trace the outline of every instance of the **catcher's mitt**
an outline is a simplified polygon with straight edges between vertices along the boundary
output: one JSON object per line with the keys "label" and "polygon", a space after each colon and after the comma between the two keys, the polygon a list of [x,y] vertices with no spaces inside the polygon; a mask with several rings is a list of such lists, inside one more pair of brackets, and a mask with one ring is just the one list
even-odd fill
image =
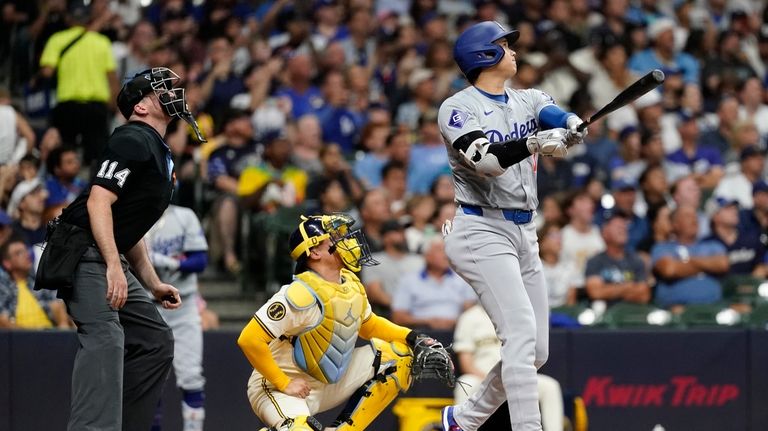
{"label": "catcher's mitt", "polygon": [[415,337],[411,346],[413,354],[413,362],[411,371],[414,381],[425,379],[436,379],[441,381],[450,387],[454,387],[456,380],[454,365],[450,354],[439,341],[425,335],[420,334]]}

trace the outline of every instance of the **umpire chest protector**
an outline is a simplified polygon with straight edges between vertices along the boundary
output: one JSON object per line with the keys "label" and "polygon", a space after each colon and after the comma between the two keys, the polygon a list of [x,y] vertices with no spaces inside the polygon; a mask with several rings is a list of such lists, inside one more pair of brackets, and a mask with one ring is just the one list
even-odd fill
{"label": "umpire chest protector", "polygon": [[312,377],[324,383],[335,383],[342,377],[350,362],[361,325],[366,302],[365,290],[358,278],[350,271],[342,269],[343,282],[339,284],[326,281],[314,272],[308,271],[296,275],[294,281],[286,291],[286,299],[290,306],[297,310],[304,310],[318,306],[323,316],[316,324],[297,335],[293,341],[294,350],[293,355],[296,365]]}

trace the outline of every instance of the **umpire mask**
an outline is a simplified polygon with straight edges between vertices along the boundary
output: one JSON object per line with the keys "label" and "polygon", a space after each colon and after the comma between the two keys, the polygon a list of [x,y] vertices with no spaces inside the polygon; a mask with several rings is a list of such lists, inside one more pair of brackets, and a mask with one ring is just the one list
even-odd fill
{"label": "umpire mask", "polygon": [[330,239],[332,244],[330,252],[338,255],[346,268],[354,272],[359,272],[363,266],[371,266],[379,263],[372,258],[370,250],[364,235],[360,230],[351,231],[350,227],[354,224],[355,220],[346,214],[336,213],[336,214],[306,217],[302,215],[302,222],[297,230],[290,236],[291,257],[297,261],[310,254],[310,249],[326,239]]}
{"label": "umpire mask", "polygon": [[185,89],[180,87],[174,87],[180,80],[179,76],[171,70],[165,67],[155,67],[138,73],[124,84],[117,98],[117,104],[123,116],[127,119],[131,116],[135,105],[150,92],[154,92],[167,115],[173,118],[179,118],[185,121],[192,127],[199,142],[206,142],[193,116],[189,110],[186,100]]}

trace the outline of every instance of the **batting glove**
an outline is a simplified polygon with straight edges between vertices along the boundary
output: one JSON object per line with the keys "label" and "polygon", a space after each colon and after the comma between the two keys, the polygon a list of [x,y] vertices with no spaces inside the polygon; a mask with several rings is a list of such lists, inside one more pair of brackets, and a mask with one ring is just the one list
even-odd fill
{"label": "batting glove", "polygon": [[566,134],[566,130],[561,128],[557,128],[539,132],[529,137],[526,142],[528,149],[531,154],[537,153],[543,156],[565,157],[567,155]]}
{"label": "batting glove", "polygon": [[566,125],[567,123],[566,143],[567,147],[583,143],[585,138],[588,133],[588,129],[584,128],[582,131],[578,131],[578,126],[584,122],[576,115],[572,115],[567,118]]}

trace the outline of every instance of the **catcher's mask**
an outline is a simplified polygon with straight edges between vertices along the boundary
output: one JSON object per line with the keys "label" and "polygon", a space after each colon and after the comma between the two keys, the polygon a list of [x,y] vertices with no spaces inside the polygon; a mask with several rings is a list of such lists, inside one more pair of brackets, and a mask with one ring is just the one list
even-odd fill
{"label": "catcher's mask", "polygon": [[302,221],[299,226],[291,235],[289,241],[291,249],[291,256],[297,263],[296,274],[306,269],[306,258],[311,254],[311,249],[327,239],[331,241],[330,253],[335,253],[339,256],[346,268],[354,272],[359,272],[363,266],[369,266],[379,264],[372,258],[370,250],[364,235],[360,229],[352,231],[350,227],[356,222],[351,216],[340,214],[321,215],[308,217],[302,216]]}
{"label": "catcher's mask", "polygon": [[142,100],[147,94],[154,92],[167,115],[171,117],[179,118],[187,122],[193,129],[199,142],[206,142],[194,118],[188,108],[186,100],[185,89],[180,87],[174,87],[180,80],[179,76],[171,70],[165,67],[155,67],[138,73],[124,83],[117,98],[117,104],[123,116],[127,119],[132,115],[134,106]]}

